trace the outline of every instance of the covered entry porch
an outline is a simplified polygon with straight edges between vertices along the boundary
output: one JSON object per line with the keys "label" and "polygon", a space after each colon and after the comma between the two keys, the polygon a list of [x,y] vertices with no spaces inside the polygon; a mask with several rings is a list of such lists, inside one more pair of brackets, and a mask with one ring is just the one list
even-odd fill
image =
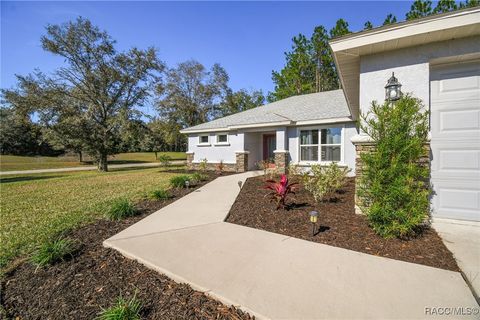
{"label": "covered entry porch", "polygon": [[248,154],[248,170],[252,170],[259,169],[262,161],[268,162],[270,168],[277,168],[280,172],[284,171],[289,161],[288,146],[287,131],[287,127],[278,127],[276,128],[267,128],[245,131],[244,133],[244,149]]}

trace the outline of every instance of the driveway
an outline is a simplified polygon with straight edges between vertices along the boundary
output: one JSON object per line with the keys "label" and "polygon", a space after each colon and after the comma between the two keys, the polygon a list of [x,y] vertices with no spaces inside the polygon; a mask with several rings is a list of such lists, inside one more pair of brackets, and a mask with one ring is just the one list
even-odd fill
{"label": "driveway", "polygon": [[[249,172],[219,178],[153,214],[104,242],[105,246],[113,248],[125,255],[180,282],[188,283],[195,289],[203,291],[225,303],[237,306],[260,318],[280,319],[433,319],[432,314],[442,307],[478,308],[476,301],[460,273],[370,255],[223,222],[239,191],[238,182],[260,173]],[[472,314],[460,317],[464,319],[476,319],[478,315]]]}
{"label": "driveway", "polygon": [[[49,173],[63,172],[78,171],[87,171],[98,170],[97,166],[81,166],[77,167],[60,168],[52,169],[43,169],[27,170],[5,171],[0,171],[0,175],[19,175],[26,174]],[[161,165],[157,162],[151,163],[141,163],[119,164],[114,164],[108,165],[108,169],[132,168],[145,167],[156,167]],[[177,160],[175,161],[171,161],[171,164],[178,165],[184,164],[187,162],[183,160]]]}
{"label": "driveway", "polygon": [[439,234],[447,247],[453,254],[472,289],[475,293],[478,301],[480,301],[480,222],[474,222],[445,219],[434,219],[433,226]]}

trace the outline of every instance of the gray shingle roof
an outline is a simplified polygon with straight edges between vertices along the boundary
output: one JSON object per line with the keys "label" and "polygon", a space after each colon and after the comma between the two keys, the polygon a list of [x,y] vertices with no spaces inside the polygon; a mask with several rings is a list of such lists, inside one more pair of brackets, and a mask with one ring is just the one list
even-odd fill
{"label": "gray shingle roof", "polygon": [[350,112],[342,89],[330,91],[294,96],[252,109],[241,112],[198,125],[184,129],[183,132],[211,129],[227,128],[233,126],[237,126],[268,123],[286,121],[295,121],[320,120],[346,117],[350,117]]}

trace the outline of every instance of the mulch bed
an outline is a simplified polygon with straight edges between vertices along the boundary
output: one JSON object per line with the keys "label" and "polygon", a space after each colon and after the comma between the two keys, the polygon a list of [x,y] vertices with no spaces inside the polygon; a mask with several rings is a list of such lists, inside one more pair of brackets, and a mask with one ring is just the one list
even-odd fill
{"label": "mulch bed", "polygon": [[[143,306],[141,311],[142,319],[252,319],[249,315],[232,306],[228,307],[200,292],[193,290],[189,285],[177,283],[165,276],[149,269],[132,260],[125,258],[115,250],[104,248],[101,242],[122,230],[195,189],[177,189],[172,192],[173,198],[163,201],[144,200],[137,205],[141,215],[120,221],[101,220],[71,232],[66,236],[76,241],[80,249],[73,259],[56,264],[50,267],[37,270],[31,263],[25,262],[8,272],[2,282],[1,295],[1,304],[9,318],[22,319],[94,319],[102,309],[112,305],[120,295],[127,299],[136,294]],[[216,178],[215,174],[209,173],[210,179]],[[198,187],[206,183],[201,183]]]}
{"label": "mulch bed", "polygon": [[[451,252],[447,249],[434,229],[426,226],[417,236],[407,240],[395,239],[385,239],[377,235],[369,225],[365,216],[356,214],[354,208],[354,190],[355,182],[354,178],[350,178],[343,190],[336,194],[336,201],[330,202],[316,203],[312,195],[301,186],[289,201],[290,207],[286,210],[275,210],[276,205],[263,195],[269,192],[263,189],[265,177],[248,178],[230,211],[227,222],[264,230],[329,245],[389,258],[455,271],[460,271]],[[312,237],[311,233],[311,226],[308,213],[313,210],[319,211],[319,232]]]}

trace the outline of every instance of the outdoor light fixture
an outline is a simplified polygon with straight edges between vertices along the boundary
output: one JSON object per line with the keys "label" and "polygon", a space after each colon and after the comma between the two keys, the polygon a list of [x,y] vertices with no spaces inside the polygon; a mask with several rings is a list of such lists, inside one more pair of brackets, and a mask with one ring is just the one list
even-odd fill
{"label": "outdoor light fixture", "polygon": [[186,182],[185,180],[185,185],[187,189],[189,189],[190,183],[191,182],[187,180]]}
{"label": "outdoor light fixture", "polygon": [[241,190],[242,187],[243,182],[242,181],[238,181],[238,185]]}
{"label": "outdoor light fixture", "polygon": [[315,226],[318,219],[318,212],[316,211],[312,211],[309,213],[310,217],[310,221],[312,224],[312,236],[316,235],[315,234]]}
{"label": "outdoor light fixture", "polygon": [[395,77],[393,71],[392,74],[385,87],[385,95],[386,95],[385,99],[388,101],[395,101],[401,98],[402,93],[401,90],[401,86],[403,86],[399,83],[397,78]]}

